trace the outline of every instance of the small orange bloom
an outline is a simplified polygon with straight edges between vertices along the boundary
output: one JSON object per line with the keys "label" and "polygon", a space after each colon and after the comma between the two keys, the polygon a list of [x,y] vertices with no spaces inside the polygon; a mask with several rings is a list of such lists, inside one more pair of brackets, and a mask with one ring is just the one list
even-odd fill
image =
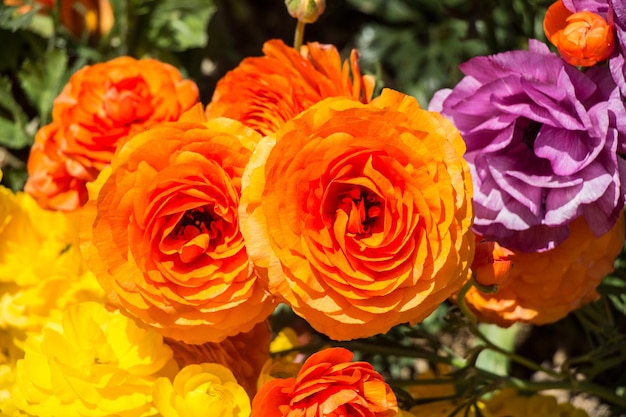
{"label": "small orange bloom", "polygon": [[515,253],[501,246],[497,242],[489,241],[483,241],[481,237],[477,236],[476,247],[474,258],[472,265],[472,270],[478,283],[485,286],[502,285],[507,281],[510,274],[510,271],[513,266],[511,258]]}
{"label": "small orange bloom", "polygon": [[327,416],[346,417],[350,416],[377,417],[391,417],[398,413],[397,401],[395,395],[382,376],[375,371],[371,364],[364,362],[352,362],[353,353],[343,348],[329,348],[311,355],[303,365],[296,378],[280,379],[272,379],[261,388],[253,400],[251,417],[316,416]]}
{"label": "small orange bloom", "polygon": [[143,322],[160,330],[164,336],[194,344],[217,342],[241,332],[249,331],[271,313],[275,305],[252,270],[240,231],[237,211],[243,170],[259,137],[258,133],[233,120],[218,118],[205,123],[175,122],[155,126],[134,136],[119,149],[108,168],[101,173],[96,182],[89,184],[90,198],[81,215],[81,240],[86,261],[113,302]]}
{"label": "small orange bloom", "polygon": [[421,109],[415,99],[391,90],[384,90],[382,95],[367,105],[345,98],[329,98],[315,105],[260,142],[247,168],[240,208],[242,229],[250,255],[261,278],[268,283],[269,290],[288,304],[317,330],[337,340],[366,337],[385,332],[399,323],[421,321],[465,281],[473,254],[475,237],[471,232],[471,180],[467,163],[463,160],[464,144],[458,131],[441,115]]}
{"label": "small orange bloom", "polygon": [[599,62],[608,58],[614,50],[615,46],[613,29],[602,16],[586,11],[573,13],[564,6],[562,0],[558,0],[548,8],[544,21],[544,30],[547,37],[557,48],[563,59],[569,64],[579,66],[592,66]]}
{"label": "small orange bloom", "polygon": [[196,103],[198,98],[198,88],[192,81],[184,80],[176,68],[153,59],[138,60],[127,56],[83,68],[73,75],[61,93],[54,101],[51,126],[44,126],[37,139],[28,163],[29,178],[24,189],[44,207],[52,209],[74,210],[87,201],[86,182],[94,180],[99,172],[108,165],[119,142],[124,138],[156,124],[178,119],[182,113]]}
{"label": "small orange bloom", "polygon": [[347,97],[365,103],[371,101],[374,85],[373,77],[361,75],[358,64],[358,53],[353,49],[350,58],[350,65],[346,62],[342,63],[338,52],[334,46],[310,42],[300,53],[278,40],[270,40],[263,45],[264,57],[250,57],[243,60],[239,66],[224,76],[218,83],[211,101],[206,110],[209,117],[223,116],[235,119],[265,135],[272,133],[298,114],[326,97]]}
{"label": "small orange bloom", "polygon": [[[70,30],[74,36],[79,37],[83,36],[86,32],[92,36],[102,36],[108,33],[112,28],[114,21],[114,15],[112,7],[109,0],[80,0],[76,1],[64,0],[60,2],[60,19],[62,24]],[[32,6],[28,5],[24,5],[25,1],[21,0],[4,0],[4,4],[8,6],[20,6],[17,13],[21,14],[26,13],[31,10]],[[41,13],[49,13],[55,6],[56,0],[35,0],[34,3],[39,4],[42,8]]]}
{"label": "small orange bloom", "polygon": [[34,196],[41,207],[48,208],[53,208],[64,211],[72,211],[83,204],[86,197],[85,183],[93,179],[97,174],[96,170],[86,168],[83,164],[67,157],[61,151],[63,136],[61,126],[56,121],[40,128],[35,137],[34,143],[30,151],[28,162],[28,170],[30,174],[25,188],[26,192]]}
{"label": "small orange bloom", "polygon": [[206,343],[201,345],[189,344],[170,339],[165,340],[174,353],[174,358],[181,369],[188,365],[199,364],[204,362],[221,364],[231,370],[238,382],[246,391],[251,399],[257,391],[257,381],[266,362],[269,358],[269,353],[271,334],[268,322],[260,322],[249,332],[241,333],[227,338],[219,343]]}
{"label": "small orange bloom", "polygon": [[581,216],[570,225],[570,236],[562,243],[550,251],[538,253],[529,253],[515,252],[510,258],[515,266],[511,269],[506,282],[498,282],[498,292],[488,294],[482,293],[476,288],[471,288],[464,299],[481,321],[494,323],[506,327],[518,321],[540,325],[557,321],[581,306],[599,298],[596,289],[604,276],[613,270],[613,261],[622,249],[624,242],[624,216],[622,215],[611,231],[599,237],[595,237]]}

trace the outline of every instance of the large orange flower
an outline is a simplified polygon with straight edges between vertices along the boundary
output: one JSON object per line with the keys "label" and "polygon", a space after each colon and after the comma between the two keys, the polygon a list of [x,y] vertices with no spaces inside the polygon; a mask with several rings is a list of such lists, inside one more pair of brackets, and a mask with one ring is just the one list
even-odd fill
{"label": "large orange flower", "polygon": [[265,322],[260,322],[251,331],[238,334],[227,338],[219,343],[207,343],[200,345],[183,343],[169,339],[165,340],[174,353],[174,358],[181,369],[191,364],[200,364],[204,362],[221,364],[231,370],[238,382],[246,391],[251,399],[257,391],[257,381],[270,353],[270,340],[271,336],[269,324]]}
{"label": "large orange flower", "polygon": [[246,172],[240,210],[242,228],[253,263],[273,294],[278,295],[315,328],[334,339],[343,340],[383,333],[398,323],[421,321],[461,285],[467,276],[475,239],[471,231],[471,180],[467,163],[463,160],[464,144],[457,130],[442,115],[422,110],[415,99],[391,90],[385,91],[368,106],[349,99],[331,98],[318,103],[260,142]]}
{"label": "large orange flower", "polygon": [[119,142],[124,138],[158,123],[176,120],[198,100],[198,88],[192,81],[184,80],[176,68],[153,59],[138,60],[128,57],[122,57],[83,68],[74,74],[54,103],[51,125],[42,127],[43,132],[38,134],[28,162],[29,179],[24,189],[36,198],[43,207],[54,209],[73,210],[86,202],[87,196],[85,183],[95,179],[99,171],[108,165]]}
{"label": "large orange flower", "polygon": [[582,217],[575,220],[570,227],[570,236],[562,243],[550,251],[538,253],[524,253],[515,251],[509,258],[513,265],[506,279],[497,283],[499,290],[495,293],[482,293],[475,287],[470,289],[465,298],[466,303],[482,321],[494,323],[504,327],[509,326],[518,321],[540,325],[557,321],[581,306],[599,298],[596,289],[604,276],[613,270],[613,261],[622,249],[624,242],[624,218],[622,214],[612,230],[599,237],[595,237]]}
{"label": "large orange flower", "polygon": [[334,46],[316,43],[310,43],[299,52],[278,40],[269,40],[263,47],[264,57],[250,57],[243,60],[239,66],[224,76],[218,83],[212,99],[207,108],[208,117],[223,116],[239,120],[264,135],[272,133],[301,112],[316,103],[327,97],[349,97],[367,104],[371,100],[375,80],[370,76],[361,75],[358,64],[358,53],[353,49],[350,58],[350,65],[346,62],[342,63],[338,52]]}
{"label": "large orange flower", "polygon": [[396,397],[381,375],[375,371],[371,364],[364,362],[352,362],[353,353],[343,348],[330,348],[316,353],[309,357],[302,367],[296,378],[274,379],[265,384],[259,391],[253,400],[251,417],[314,416],[328,416],[345,417],[352,416],[375,417],[388,417],[395,416],[398,410]]}
{"label": "large orange flower", "polygon": [[250,330],[270,314],[274,304],[251,269],[239,226],[237,211],[242,173],[259,135],[238,122],[219,117],[203,124],[181,121],[156,126],[136,135],[121,147],[108,169],[103,170],[97,181],[89,184],[91,198],[84,208],[81,220],[81,238],[87,262],[114,303],[168,337],[190,343],[221,342],[225,337]]}

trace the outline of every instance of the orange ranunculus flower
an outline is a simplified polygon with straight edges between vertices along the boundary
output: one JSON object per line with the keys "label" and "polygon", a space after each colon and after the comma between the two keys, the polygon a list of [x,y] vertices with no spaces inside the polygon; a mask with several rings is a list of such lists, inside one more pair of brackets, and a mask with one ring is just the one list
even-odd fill
{"label": "orange ranunculus flower", "polygon": [[346,62],[342,63],[338,52],[334,46],[310,42],[300,53],[278,40],[270,40],[263,45],[264,57],[251,57],[244,59],[238,67],[228,73],[219,81],[211,101],[206,110],[209,117],[223,116],[235,119],[265,135],[272,133],[301,112],[327,97],[345,97],[366,103],[371,100],[374,86],[374,77],[360,75],[357,50],[353,50],[350,57],[350,65]]}
{"label": "orange ranunculus flower", "polygon": [[159,123],[176,120],[198,100],[198,88],[191,80],[184,80],[176,68],[153,59],[138,60],[128,57],[121,57],[110,61],[86,67],[75,73],[54,102],[51,125],[42,127],[43,133],[39,133],[28,163],[29,178],[24,189],[44,207],[53,209],[74,210],[87,201],[86,182],[94,180],[99,172],[108,165],[119,142],[124,138]]}
{"label": "orange ranunculus flower", "polygon": [[174,122],[155,126],[134,136],[119,149],[108,168],[102,171],[96,182],[89,184],[90,198],[83,211],[81,221],[81,241],[87,262],[113,302],[143,322],[160,330],[164,336],[194,344],[217,342],[241,332],[249,331],[272,312],[274,304],[250,265],[240,230],[237,211],[243,170],[260,135],[236,121],[219,117],[203,124],[185,121]]}
{"label": "orange ranunculus flower", "polygon": [[470,230],[472,219],[472,188],[468,165],[463,159],[464,144],[458,131],[442,115],[421,109],[415,99],[392,90],[384,90],[381,96],[368,105],[344,98],[327,99],[315,105],[260,142],[247,168],[240,207],[242,229],[250,255],[261,278],[267,281],[270,291],[280,297],[316,329],[337,340],[365,337],[385,332],[398,323],[421,321],[465,282],[474,250],[474,236]]}
{"label": "orange ranunculus flower", "polygon": [[596,290],[604,276],[613,270],[613,261],[622,249],[624,242],[624,216],[621,215],[613,229],[599,237],[595,237],[582,217],[575,220],[570,227],[570,236],[561,244],[549,251],[538,253],[524,253],[515,251],[511,259],[514,265],[505,283],[498,283],[498,289],[496,293],[485,294],[472,287],[464,300],[481,321],[490,322],[505,327],[509,326],[518,321],[540,325],[557,321],[582,305],[600,298]]}
{"label": "orange ranunculus flower", "polygon": [[181,369],[189,365],[207,362],[220,364],[228,368],[234,375],[238,382],[246,391],[250,398],[253,398],[257,390],[257,381],[266,362],[269,358],[271,333],[267,322],[260,322],[251,331],[242,333],[229,337],[218,343],[206,343],[201,345],[189,344],[170,339],[165,340],[174,353],[174,358]]}
{"label": "orange ranunculus flower", "polygon": [[508,281],[513,264],[511,260],[514,252],[504,247],[493,241],[484,241],[481,237],[477,235],[476,247],[474,257],[471,268],[475,276],[476,281],[483,286],[502,285]]}
{"label": "orange ranunculus flower", "polygon": [[[63,133],[59,123],[53,122],[38,130],[32,147],[29,154],[28,167],[30,174],[25,190],[35,197],[39,205],[45,208],[53,208],[65,211],[71,211],[82,205],[86,195],[85,183],[93,179],[96,174],[95,170],[89,169],[80,163],[63,155],[61,147]],[[44,194],[36,190],[47,190]]]}
{"label": "orange ranunculus flower", "polygon": [[573,13],[565,7],[562,0],[558,0],[549,7],[544,18],[544,31],[548,40],[557,47],[562,58],[569,64],[579,66],[592,66],[599,62],[608,58],[614,50],[615,46],[613,29],[602,16],[588,11]]}
{"label": "orange ranunculus flower", "polygon": [[279,379],[272,379],[262,387],[253,400],[251,417],[314,416],[329,416],[346,417],[350,416],[377,417],[388,417],[395,416],[398,410],[396,397],[381,375],[375,371],[371,364],[364,362],[352,362],[353,353],[343,348],[330,348],[315,353],[308,358],[295,378]]}

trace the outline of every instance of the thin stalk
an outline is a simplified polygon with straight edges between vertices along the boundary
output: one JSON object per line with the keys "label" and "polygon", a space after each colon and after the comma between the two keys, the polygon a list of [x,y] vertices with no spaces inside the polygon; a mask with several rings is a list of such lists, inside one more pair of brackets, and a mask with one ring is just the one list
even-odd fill
{"label": "thin stalk", "polygon": [[477,320],[473,313],[470,311],[465,302],[465,296],[475,283],[473,278],[467,281],[459,292],[457,299],[457,303],[460,309],[469,320],[470,331],[485,343],[486,347],[492,350],[502,354],[508,357],[513,361],[529,369],[545,373],[561,380],[564,376],[560,373],[544,367],[526,358],[504,349],[491,342],[479,329],[477,324]]}
{"label": "thin stalk", "polygon": [[306,23],[300,20],[298,20],[295,32],[294,39],[294,49],[298,51],[299,51],[303,43],[304,33]]}

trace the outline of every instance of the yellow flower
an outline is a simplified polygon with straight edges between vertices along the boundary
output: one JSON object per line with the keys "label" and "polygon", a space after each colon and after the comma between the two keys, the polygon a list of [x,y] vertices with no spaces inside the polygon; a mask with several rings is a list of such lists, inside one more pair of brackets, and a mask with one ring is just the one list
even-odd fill
{"label": "yellow flower", "polygon": [[208,416],[225,417],[248,417],[251,411],[250,401],[243,387],[239,385],[231,371],[222,365],[210,363],[188,365],[175,376],[173,383],[167,378],[163,377],[158,379],[154,385],[153,395],[156,408],[163,417],[204,417]]}
{"label": "yellow flower", "polygon": [[34,284],[52,271],[61,270],[67,266],[62,255],[77,238],[77,219],[57,212],[47,211],[39,207],[32,197],[22,192],[15,194],[4,188],[0,188],[0,213],[3,217],[0,221],[0,282],[14,282],[20,286]]}
{"label": "yellow flower", "polygon": [[590,417],[584,410],[576,408],[569,403],[564,403],[558,404],[556,398],[552,396],[536,394],[531,396],[520,396],[515,389],[505,389],[495,394],[491,399],[486,402],[488,412],[494,417]]}
{"label": "yellow flower", "polygon": [[276,337],[272,341],[270,345],[270,352],[275,353],[291,349],[299,346],[298,336],[295,330],[289,327],[286,327],[279,331]]}
{"label": "yellow flower", "polygon": [[23,357],[23,353],[13,342],[11,335],[6,331],[0,329],[0,414],[13,415],[15,408],[12,401],[10,392],[15,380],[15,373],[16,361]]}
{"label": "yellow flower", "polygon": [[[277,355],[266,360],[257,381],[257,388],[261,388],[264,384],[273,379],[278,378],[295,378],[303,364],[296,362],[299,353],[295,351],[285,354]],[[292,349],[300,345],[296,331],[292,328],[286,327],[280,330],[270,345],[270,353],[276,353]]]}
{"label": "yellow flower", "polygon": [[71,303],[90,300],[101,301],[104,297],[103,291],[91,273],[87,271],[78,246],[78,217],[74,215],[44,210],[27,194],[19,192],[15,194],[4,187],[0,187],[0,295],[0,327],[13,330],[15,336],[23,341],[25,337],[19,332],[27,331],[38,332],[47,321],[60,319],[61,310]]}
{"label": "yellow flower", "polygon": [[63,416],[141,416],[154,415],[156,411],[152,403],[152,385],[159,376],[173,377],[178,369],[172,357],[172,351],[164,343],[161,335],[155,330],[141,328],[133,321],[118,311],[108,312],[103,305],[93,302],[70,305],[63,314],[61,323],[50,323],[40,333],[29,336],[24,345],[25,357],[17,362],[16,381],[12,394],[16,407],[28,413],[42,417]]}

